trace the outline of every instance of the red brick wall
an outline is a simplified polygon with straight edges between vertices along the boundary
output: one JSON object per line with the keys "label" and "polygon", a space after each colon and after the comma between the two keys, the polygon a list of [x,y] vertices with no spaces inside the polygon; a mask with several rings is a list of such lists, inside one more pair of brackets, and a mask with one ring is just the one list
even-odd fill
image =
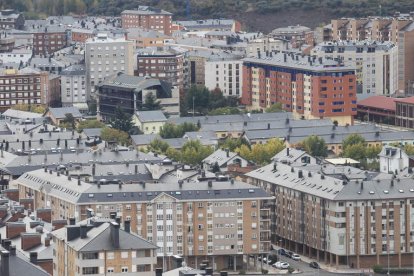
{"label": "red brick wall", "polygon": [[21,204],[24,208],[24,209],[28,210],[29,209],[33,210],[34,206],[34,200],[32,199],[21,199],[19,200],[20,206]]}
{"label": "red brick wall", "polygon": [[67,226],[67,221],[63,220],[56,220],[52,221],[52,224],[53,230],[57,230],[63,228],[66,224]]}
{"label": "red brick wall", "polygon": [[26,251],[32,248],[41,244],[41,234],[39,233],[22,233],[21,236],[21,249],[25,251]]}
{"label": "red brick wall", "polygon": [[37,217],[43,220],[44,221],[51,223],[51,209],[38,209],[37,212]]}
{"label": "red brick wall", "polygon": [[24,218],[25,216],[25,214],[17,212],[18,213],[13,214],[7,221],[8,222],[17,222],[20,218]]}
{"label": "red brick wall", "polygon": [[46,271],[49,275],[53,275],[53,260],[51,259],[49,260],[38,260],[37,265],[39,266]]}
{"label": "red brick wall", "polygon": [[18,202],[19,200],[19,190],[17,189],[7,189],[9,190],[5,190],[2,192],[8,199]]}
{"label": "red brick wall", "polygon": [[7,215],[8,214],[7,207],[5,206],[0,206],[0,220],[4,219]]}
{"label": "red brick wall", "polygon": [[243,82],[242,87],[242,96],[241,100],[242,104],[247,105],[251,105],[252,103],[252,96],[251,77],[251,68],[246,66],[243,66],[242,73]]}
{"label": "red brick wall", "polygon": [[20,234],[26,232],[26,225],[23,223],[15,222],[17,223],[12,222],[8,222],[6,225],[6,238],[11,239],[20,236]]}

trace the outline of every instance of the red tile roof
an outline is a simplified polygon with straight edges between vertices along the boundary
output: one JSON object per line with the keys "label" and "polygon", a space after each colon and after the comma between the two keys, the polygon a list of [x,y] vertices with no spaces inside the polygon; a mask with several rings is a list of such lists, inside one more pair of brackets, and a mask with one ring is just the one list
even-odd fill
{"label": "red tile roof", "polygon": [[414,95],[413,97],[403,98],[398,98],[394,100],[396,101],[405,103],[414,104]]}
{"label": "red tile roof", "polygon": [[358,107],[359,106],[363,106],[377,108],[394,111],[396,110],[396,106],[395,101],[398,99],[382,96],[372,96],[357,102]]}

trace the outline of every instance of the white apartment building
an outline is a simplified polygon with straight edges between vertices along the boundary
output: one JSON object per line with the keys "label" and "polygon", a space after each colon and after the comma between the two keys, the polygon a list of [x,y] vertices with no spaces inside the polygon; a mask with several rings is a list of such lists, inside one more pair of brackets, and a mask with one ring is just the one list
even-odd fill
{"label": "white apartment building", "polygon": [[133,75],[133,68],[134,60],[133,56],[134,48],[134,41],[128,41],[123,38],[111,39],[105,34],[98,34],[97,38],[93,38],[86,41],[85,61],[86,67],[86,85],[87,99],[95,97],[95,85],[99,84],[107,77],[121,72],[129,75]]}
{"label": "white apartment building", "polygon": [[398,90],[398,53],[397,46],[391,42],[363,41],[341,41],[339,42],[325,42],[318,45],[311,51],[311,54],[320,57],[338,59],[347,66],[355,66],[357,79],[357,98],[360,100],[373,95],[389,95]]}
{"label": "white apartment building", "polygon": [[262,55],[266,55],[266,52],[279,51],[283,51],[288,50],[288,41],[286,40],[268,37],[264,37],[266,38],[259,38],[248,42],[246,51],[247,57],[258,57],[258,52]]}
{"label": "white apartment building", "polygon": [[243,79],[242,74],[243,61],[240,59],[219,59],[211,58],[205,61],[205,85],[209,90],[213,90],[218,87],[222,92],[224,96],[232,96],[241,97],[242,93],[242,83]]}
{"label": "white apartment building", "polygon": [[74,65],[67,68],[61,72],[61,98],[63,107],[71,106],[75,106],[81,110],[87,110],[87,105],[86,82],[86,73],[85,66],[81,65]]}

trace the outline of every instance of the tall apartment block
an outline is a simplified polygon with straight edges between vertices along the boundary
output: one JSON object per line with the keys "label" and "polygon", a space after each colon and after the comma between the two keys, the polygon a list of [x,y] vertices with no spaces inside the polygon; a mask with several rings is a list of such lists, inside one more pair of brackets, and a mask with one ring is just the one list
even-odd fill
{"label": "tall apartment block", "polygon": [[121,13],[121,23],[123,29],[134,28],[142,28],[154,30],[162,33],[166,35],[171,35],[172,21],[172,14],[166,11],[159,9],[146,6],[140,6],[135,10],[126,10]]}
{"label": "tall apartment block", "polygon": [[182,89],[184,81],[184,57],[182,53],[175,52],[174,50],[165,48],[158,48],[152,47],[150,48],[140,49],[137,54],[137,68],[135,72],[135,76],[157,78],[161,80],[169,82],[172,85]]}
{"label": "tall apartment block", "polygon": [[105,34],[100,34],[95,38],[86,41],[85,57],[86,73],[86,87],[87,99],[96,98],[95,86],[103,81],[105,78],[120,72],[129,75],[133,75],[133,63],[134,65],[133,56],[134,44],[132,41],[128,41],[122,38],[114,39],[110,38]]}
{"label": "tall apartment block", "polygon": [[87,110],[86,82],[86,71],[84,65],[73,65],[61,71],[61,99],[63,107],[74,106],[81,110]]}
{"label": "tall apartment block", "polygon": [[47,102],[49,90],[49,78],[48,73],[29,68],[25,68],[20,70],[12,69],[7,69],[1,72],[0,73],[0,111],[4,111],[16,104],[46,104]]}
{"label": "tall apartment block", "polygon": [[356,69],[357,96],[359,100],[375,95],[388,95],[393,94],[398,91],[398,51],[397,47],[394,43],[390,42],[356,41],[339,41],[337,42],[326,42],[318,45],[312,49],[311,54],[323,58],[340,59],[343,64],[355,67]]}
{"label": "tall apartment block", "polygon": [[21,176],[15,183],[19,188],[20,198],[33,198],[33,209],[49,205],[52,210],[52,219],[58,218],[65,219],[73,217],[78,221],[86,219],[91,215],[104,218],[115,216],[120,217],[122,222],[129,221],[131,232],[135,233],[158,246],[157,254],[160,263],[164,257],[182,256],[184,261],[191,267],[198,267],[202,261],[209,260],[214,269],[234,269],[242,267],[244,256],[269,252],[270,248],[270,210],[267,203],[271,198],[263,189],[241,182],[220,179],[193,181],[182,181],[174,175],[170,181],[162,183],[120,184],[103,185],[87,183],[52,171],[46,172],[42,169],[29,172]]}
{"label": "tall apartment block", "polygon": [[242,59],[232,58],[228,59],[220,58],[215,59],[212,55],[205,63],[205,85],[209,90],[213,90],[218,87],[222,92],[224,96],[234,96],[240,98],[242,94],[242,86],[243,80],[242,73],[243,63]]}
{"label": "tall apartment block", "polygon": [[68,44],[68,35],[65,28],[62,26],[54,25],[50,25],[46,27],[33,25],[28,28],[27,32],[33,34],[33,54],[38,55],[44,57],[48,57],[55,52],[67,46]]}
{"label": "tall apartment block", "polygon": [[155,276],[156,256],[156,246],[133,233],[130,232],[127,224],[124,229],[120,229],[120,224],[109,219],[91,218],[76,225],[69,225],[52,232],[54,244],[53,255],[53,275],[59,276],[74,275],[104,275],[109,274],[120,275]]}
{"label": "tall apartment block", "polygon": [[[274,163],[258,169],[247,174],[248,182],[264,188],[274,196],[273,207],[272,233],[276,234],[271,238],[281,246],[335,266],[342,265],[357,268],[371,268],[375,265],[386,266],[388,262],[392,267],[411,267],[413,263],[413,257],[414,247],[412,242],[414,228],[413,219],[414,215],[412,179],[400,176],[390,179],[369,180],[364,177],[350,177],[347,168],[344,173],[348,177],[338,178],[329,175],[329,169],[323,168],[319,169],[297,164],[291,166],[280,163]],[[338,167],[334,167],[334,171],[338,172]]]}
{"label": "tall apartment block", "polygon": [[251,109],[264,109],[278,102],[282,103],[284,110],[293,112],[296,117],[307,119],[320,118],[327,118],[338,121],[339,125],[353,124],[353,117],[356,113],[356,76],[354,67],[346,66],[334,60],[312,57],[306,57],[292,53],[270,53],[267,57],[257,58],[244,58],[243,73],[243,88],[242,103]]}

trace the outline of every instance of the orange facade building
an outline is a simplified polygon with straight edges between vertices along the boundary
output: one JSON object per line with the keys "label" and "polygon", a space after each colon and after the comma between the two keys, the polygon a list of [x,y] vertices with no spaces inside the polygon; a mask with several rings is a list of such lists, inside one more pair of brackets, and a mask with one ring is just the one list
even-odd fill
{"label": "orange facade building", "polygon": [[299,118],[305,119],[328,118],[335,120],[341,125],[353,124],[352,118],[356,113],[356,82],[355,69],[341,64],[331,59],[318,59],[291,53],[280,53],[274,54],[268,53],[266,57],[258,58],[245,58],[243,69],[243,88],[242,103],[251,109],[264,109],[276,103],[282,103],[284,110],[292,112]]}

